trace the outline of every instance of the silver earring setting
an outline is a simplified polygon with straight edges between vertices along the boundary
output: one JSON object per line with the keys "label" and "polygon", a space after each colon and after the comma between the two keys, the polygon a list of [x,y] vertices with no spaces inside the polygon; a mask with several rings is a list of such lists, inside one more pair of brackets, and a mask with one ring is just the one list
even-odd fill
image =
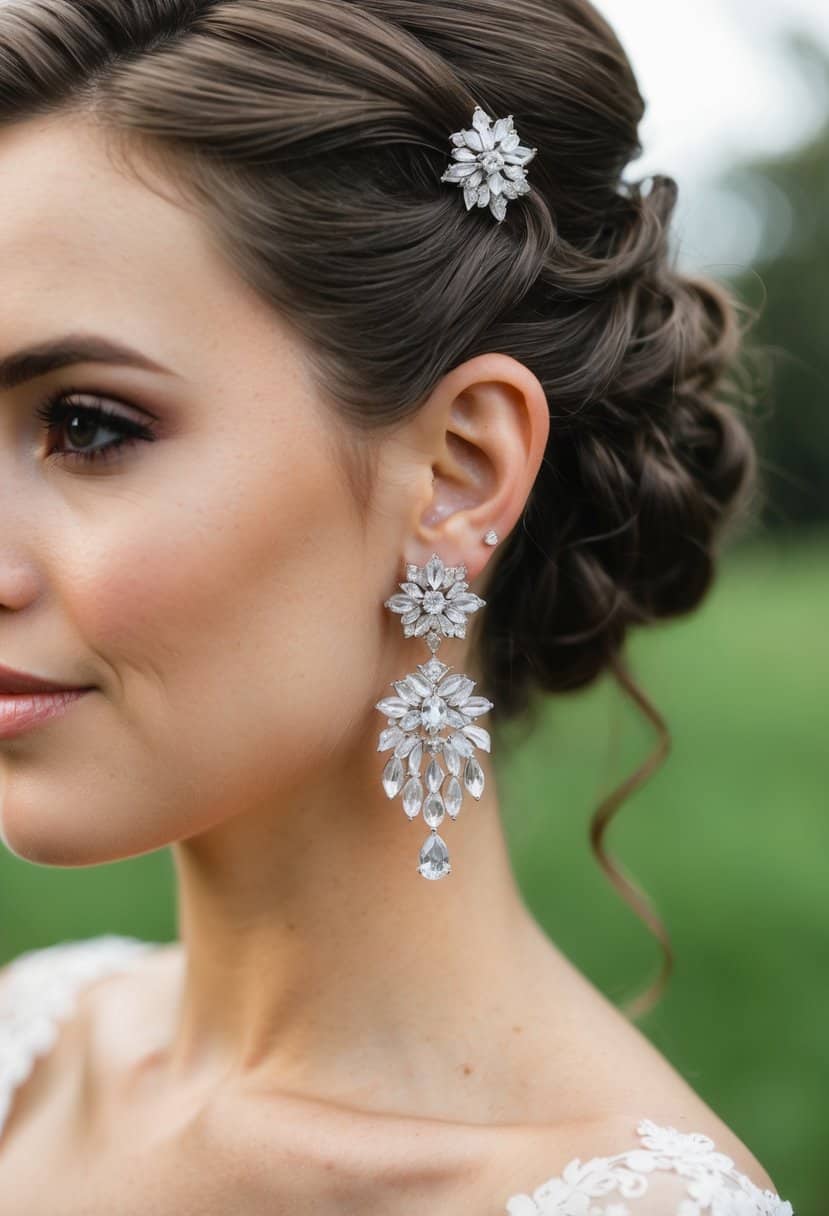
{"label": "silver earring setting", "polygon": [[445,842],[437,831],[447,814],[456,820],[463,800],[464,786],[476,800],[481,798],[485,782],[484,772],[474,753],[476,748],[490,753],[490,733],[473,721],[494,707],[485,697],[471,695],[476,682],[437,659],[435,653],[444,637],[465,638],[468,617],[487,602],[468,590],[466,566],[447,567],[435,552],[422,568],[409,563],[399,592],[384,602],[388,610],[400,615],[405,637],[425,638],[432,657],[392,685],[396,694],[382,699],[374,706],[387,717],[388,726],[380,732],[377,752],[394,750],[382,773],[383,789],[390,800],[402,792],[403,811],[413,821],[421,812],[431,831],[420,851],[418,873],[433,881],[447,876],[452,870]]}

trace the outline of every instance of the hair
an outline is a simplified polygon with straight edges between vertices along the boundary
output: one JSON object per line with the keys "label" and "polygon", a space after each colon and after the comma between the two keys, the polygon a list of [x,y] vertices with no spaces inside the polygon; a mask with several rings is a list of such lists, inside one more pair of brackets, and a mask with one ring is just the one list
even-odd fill
{"label": "hair", "polygon": [[[718,540],[755,487],[756,458],[733,375],[742,337],[738,305],[723,286],[676,270],[668,235],[678,187],[668,175],[624,182],[623,169],[641,151],[637,132],[645,108],[631,66],[612,30],[586,0],[152,0],[6,0],[0,7],[0,123],[76,113],[111,138],[111,150],[161,167],[199,212],[220,249],[303,340],[320,394],[330,403],[356,497],[367,508],[375,468],[369,434],[408,420],[449,370],[480,352],[503,351],[532,369],[546,392],[551,417],[548,448],[520,521],[492,558],[486,605],[472,633],[496,728],[537,708],[539,694],[579,690],[609,671],[658,730],[657,751],[595,812],[590,843],[608,875],[666,947],[665,981],[674,962],[665,930],[603,850],[602,837],[612,812],[668,753],[667,725],[626,669],[624,645],[630,627],[689,612],[701,602],[713,579]],[[501,224],[485,208],[466,211],[460,191],[439,181],[449,162],[449,133],[468,126],[476,103],[493,116],[514,114],[523,143],[540,149],[529,170],[530,191],[511,203]]]}

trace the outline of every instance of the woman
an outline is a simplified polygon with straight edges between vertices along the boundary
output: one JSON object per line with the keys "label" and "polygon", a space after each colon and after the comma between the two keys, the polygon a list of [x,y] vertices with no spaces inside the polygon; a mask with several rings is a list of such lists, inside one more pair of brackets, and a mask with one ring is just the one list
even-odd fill
{"label": "woman", "polygon": [[721,395],[739,342],[732,303],[715,284],[683,278],[670,264],[667,227],[676,187],[659,177],[648,191],[622,184],[644,105],[614,34],[584,0],[365,0],[9,0],[0,7],[0,241],[2,245],[2,661],[52,687],[3,676],[2,831],[7,848],[38,865],[95,865],[172,845],[180,905],[180,941],[164,944],[107,936],[22,954],[5,969],[0,1212],[475,1214],[633,1216],[722,1212],[792,1215],[762,1165],[641,1034],[548,940],[523,903],[509,865],[488,751],[490,727],[521,719],[541,695],[587,685],[609,667],[623,680],[627,627],[695,608],[711,582],[716,538],[752,483],[752,443]]}

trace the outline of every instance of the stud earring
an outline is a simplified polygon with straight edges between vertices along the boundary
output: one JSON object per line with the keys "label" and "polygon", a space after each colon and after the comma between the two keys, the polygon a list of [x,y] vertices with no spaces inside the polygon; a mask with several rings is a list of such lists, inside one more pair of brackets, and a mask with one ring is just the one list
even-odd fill
{"label": "stud earring", "polygon": [[484,536],[484,543],[491,546],[494,546],[498,544],[499,538],[494,529],[490,529]]}
{"label": "stud earring", "polygon": [[[422,568],[408,563],[405,581],[399,584],[401,591],[385,601],[384,606],[400,616],[405,637],[425,638],[432,657],[402,679],[391,683],[397,695],[385,697],[374,706],[387,717],[388,726],[380,732],[377,752],[394,750],[382,773],[383,788],[390,800],[402,792],[403,811],[413,821],[421,811],[431,831],[420,851],[418,873],[433,881],[447,876],[452,870],[445,842],[437,831],[446,814],[456,820],[463,800],[463,786],[479,801],[485,786],[484,772],[474,753],[476,747],[490,753],[490,733],[473,721],[493,708],[493,703],[482,696],[472,696],[475,681],[438,660],[434,655],[444,637],[465,638],[467,618],[487,602],[468,590],[466,566],[447,567],[435,552]],[[420,773],[426,759],[425,775]]]}

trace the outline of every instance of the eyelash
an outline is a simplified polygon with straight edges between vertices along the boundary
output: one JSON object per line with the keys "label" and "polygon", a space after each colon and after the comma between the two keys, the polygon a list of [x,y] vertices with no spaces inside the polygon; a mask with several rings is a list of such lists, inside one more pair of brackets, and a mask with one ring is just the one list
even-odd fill
{"label": "eyelash", "polygon": [[76,395],[92,397],[95,395],[76,388],[66,388],[56,392],[46,399],[35,412],[36,416],[48,430],[62,426],[68,419],[77,415],[119,433],[120,438],[88,451],[62,451],[48,456],[49,460],[55,455],[64,460],[85,462],[108,461],[118,457],[122,450],[140,441],[154,441],[157,437],[151,429],[133,420],[106,410],[97,405],[93,406],[73,404],[70,398]]}

